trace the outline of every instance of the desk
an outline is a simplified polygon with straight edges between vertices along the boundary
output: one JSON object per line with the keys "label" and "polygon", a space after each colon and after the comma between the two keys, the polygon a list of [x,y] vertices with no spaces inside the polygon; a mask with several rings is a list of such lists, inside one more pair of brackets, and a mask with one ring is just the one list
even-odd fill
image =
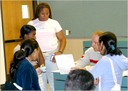
{"label": "desk", "polygon": [[[60,74],[60,72],[59,71],[55,71],[53,72],[54,80],[54,85],[55,91],[64,91],[65,80],[66,80],[68,74],[62,74],[64,75]],[[121,91],[128,91],[128,73],[126,77],[126,74],[122,79]],[[126,71],[125,70],[125,72],[126,72]],[[127,72],[128,72],[128,71],[127,70]]]}
{"label": "desk", "polygon": [[121,91],[128,91],[128,76],[124,76],[122,79]]}
{"label": "desk", "polygon": [[[53,73],[54,79],[54,83],[55,91],[64,91],[64,87],[66,78],[67,78],[67,74],[62,75],[58,72],[60,71],[56,71],[54,72]],[[127,54],[128,50],[127,41],[125,40],[119,40],[117,43],[117,45],[122,52],[127,58],[128,56]],[[125,87],[128,86],[127,83],[128,85],[128,77],[123,77],[122,82],[122,89],[121,87],[122,91],[125,90],[126,91],[126,88],[128,91],[128,88]],[[83,51],[84,51],[91,46],[91,41],[83,41]]]}
{"label": "desk", "polygon": [[67,78],[67,74],[60,74],[60,72],[59,71],[55,71],[53,72],[54,80],[54,85],[55,91],[64,91],[64,87],[66,78]]}

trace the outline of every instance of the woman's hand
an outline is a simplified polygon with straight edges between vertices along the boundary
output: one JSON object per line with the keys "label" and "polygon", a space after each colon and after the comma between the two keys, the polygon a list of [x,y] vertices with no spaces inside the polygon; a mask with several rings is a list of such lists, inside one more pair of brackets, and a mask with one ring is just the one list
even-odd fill
{"label": "woman's hand", "polygon": [[96,78],[94,81],[94,85],[98,85],[99,83],[99,78]]}
{"label": "woman's hand", "polygon": [[82,69],[82,70],[86,70],[86,68],[76,67],[72,67],[71,70]]}
{"label": "woman's hand", "polygon": [[55,56],[57,55],[61,55],[63,53],[59,51],[57,52],[55,52],[53,58],[52,57],[52,62],[56,63]]}
{"label": "woman's hand", "polygon": [[36,71],[39,76],[42,72],[42,71],[39,66],[37,69],[36,67]]}

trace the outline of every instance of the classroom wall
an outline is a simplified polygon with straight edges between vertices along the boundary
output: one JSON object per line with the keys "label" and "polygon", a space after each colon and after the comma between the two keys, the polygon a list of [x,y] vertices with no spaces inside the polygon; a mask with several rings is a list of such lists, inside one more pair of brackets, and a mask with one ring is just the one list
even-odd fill
{"label": "classroom wall", "polygon": [[[83,53],[83,41],[90,39],[91,37],[92,31],[93,33],[96,29],[100,29],[104,31],[111,31],[115,33],[120,38],[124,38],[126,39],[128,35],[128,27],[127,29],[128,23],[127,24],[128,19],[127,12],[128,12],[127,7],[128,9],[128,4],[127,0],[79,0],[57,0],[36,0],[39,2],[37,3],[43,2],[47,2],[50,4],[52,11],[53,19],[54,19],[58,20],[62,27],[67,39],[67,44],[64,53],[72,53],[74,57],[75,60],[78,60],[81,56]],[[66,29],[70,30],[72,34],[66,35]]]}
{"label": "classroom wall", "polygon": [[5,73],[5,63],[4,52],[3,39],[3,33],[2,26],[1,13],[1,1],[0,3],[0,85],[5,83],[6,78]]}
{"label": "classroom wall", "polygon": [[93,32],[97,29],[101,29],[105,31],[110,31],[114,32],[117,36],[127,36],[127,0],[37,0],[40,2],[48,2],[51,7],[53,19],[58,20],[61,25],[63,28],[64,33],[66,33],[66,30],[69,30],[70,32],[71,33],[67,36],[65,37],[70,38],[86,38],[90,37],[92,32]]}
{"label": "classroom wall", "polygon": [[77,61],[83,54],[83,41],[90,40],[92,39],[88,38],[82,38],[76,39],[77,38],[73,39],[67,39],[67,43],[66,47],[64,51],[65,54],[73,54],[74,60]]}

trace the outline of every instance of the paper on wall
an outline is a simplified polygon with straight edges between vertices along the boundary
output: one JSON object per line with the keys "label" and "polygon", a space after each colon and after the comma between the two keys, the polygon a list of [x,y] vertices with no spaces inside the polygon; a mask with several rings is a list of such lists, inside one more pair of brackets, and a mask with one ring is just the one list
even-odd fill
{"label": "paper on wall", "polygon": [[63,54],[61,55],[56,55],[55,57],[58,68],[60,72],[60,74],[68,74],[70,72],[71,68],[71,67],[75,67],[74,59],[72,54]]}

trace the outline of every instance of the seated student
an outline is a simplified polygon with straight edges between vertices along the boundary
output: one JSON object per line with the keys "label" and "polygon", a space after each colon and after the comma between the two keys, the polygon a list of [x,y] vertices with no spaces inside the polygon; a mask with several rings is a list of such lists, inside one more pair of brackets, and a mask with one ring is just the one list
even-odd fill
{"label": "seated student", "polygon": [[112,70],[110,60],[112,61],[113,65],[113,67],[115,71],[117,82],[117,83],[121,85],[122,79],[122,75],[124,70],[128,69],[128,58],[125,57],[122,53],[117,47],[117,39],[115,34],[111,32],[105,32],[100,36],[99,41],[99,50],[100,52],[103,56],[91,71],[90,71],[94,77],[94,79],[96,79],[100,77],[99,82],[100,80],[101,86],[100,84],[101,91],[111,91],[112,87],[115,85],[112,73]]}
{"label": "seated student", "polygon": [[67,77],[66,81],[65,82],[65,89],[64,87],[65,91],[81,91],[88,90],[92,90],[94,86],[94,79],[91,73],[85,70],[81,69],[74,69],[76,70],[71,70]]}
{"label": "seated student", "polygon": [[21,43],[21,47],[20,50],[19,50],[15,52],[13,60],[10,66],[10,74],[12,79],[15,75],[16,84],[21,87],[22,87],[22,90],[40,90],[40,87],[38,81],[38,77],[35,69],[31,63],[32,61],[36,61],[38,58],[39,50],[39,46],[36,40],[34,39],[28,39],[22,42],[24,43]]}
{"label": "seated student", "polygon": [[[35,38],[33,39],[37,38],[35,36],[36,32],[36,28],[34,26],[30,25],[23,25],[20,30],[20,37],[22,40],[23,41],[30,38]],[[37,61],[33,61],[31,62],[32,64],[35,68],[37,72],[39,79],[39,84],[41,88],[42,91],[44,88],[42,74],[42,70],[40,69],[44,64],[44,58],[40,49],[39,50],[39,59]],[[21,44],[18,44],[14,49],[14,53],[19,50],[20,50]]]}
{"label": "seated student", "polygon": [[100,30],[98,30],[92,33],[92,47],[91,47],[86,50],[84,54],[80,59],[76,61],[76,67],[82,68],[89,64],[92,66],[94,66],[99,60],[99,58],[100,60],[102,56],[99,51],[98,46],[99,36],[104,32]]}

